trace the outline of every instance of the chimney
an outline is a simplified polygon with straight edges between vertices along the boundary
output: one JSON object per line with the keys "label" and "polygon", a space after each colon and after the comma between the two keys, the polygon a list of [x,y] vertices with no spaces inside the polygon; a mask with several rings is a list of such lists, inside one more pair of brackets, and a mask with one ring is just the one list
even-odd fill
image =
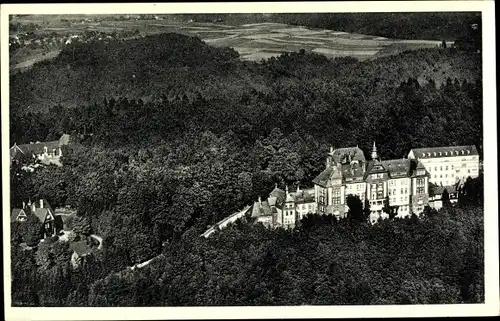
{"label": "chimney", "polygon": [[26,207],[26,205],[24,201],[22,203],[22,209],[25,209]]}
{"label": "chimney", "polygon": [[261,204],[261,197],[259,195],[258,200],[259,204]]}
{"label": "chimney", "polygon": [[40,199],[39,203],[40,201],[40,208],[44,208],[44,204],[43,199]]}
{"label": "chimney", "polygon": [[333,156],[334,149],[332,145],[330,148],[330,154],[332,154]]}
{"label": "chimney", "polygon": [[277,189],[277,183],[275,183],[275,189]]}
{"label": "chimney", "polygon": [[288,194],[288,187],[286,184],[285,188],[285,192],[287,196]]}
{"label": "chimney", "polygon": [[33,202],[31,206],[31,209],[33,213],[35,212],[36,208],[36,202]]}
{"label": "chimney", "polygon": [[297,186],[297,194],[300,192],[299,183]]}

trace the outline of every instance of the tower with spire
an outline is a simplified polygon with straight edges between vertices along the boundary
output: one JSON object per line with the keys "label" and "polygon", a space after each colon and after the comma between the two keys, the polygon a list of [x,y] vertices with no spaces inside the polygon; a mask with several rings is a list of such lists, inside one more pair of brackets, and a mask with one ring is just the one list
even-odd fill
{"label": "tower with spire", "polygon": [[373,146],[371,154],[371,158],[374,160],[379,160],[378,157],[376,145],[374,140],[373,145]]}

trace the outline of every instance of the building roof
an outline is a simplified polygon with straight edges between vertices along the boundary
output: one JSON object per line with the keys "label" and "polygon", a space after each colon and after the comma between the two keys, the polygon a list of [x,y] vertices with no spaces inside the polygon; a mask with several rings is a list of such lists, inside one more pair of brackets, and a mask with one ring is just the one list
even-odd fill
{"label": "building roof", "polygon": [[455,185],[444,186],[436,185],[432,184],[434,185],[431,185],[431,194],[436,195],[442,195],[445,189],[446,189],[448,193],[453,194],[457,193],[457,189]]}
{"label": "building roof", "polygon": [[59,140],[43,142],[32,143],[28,144],[23,144],[19,145],[15,144],[10,149],[11,156],[14,156],[17,152],[21,152],[23,154],[29,155],[34,154],[36,155],[44,153],[44,147],[47,147],[48,151],[51,151],[65,145],[69,144],[71,136],[67,134],[63,134]]}
{"label": "building roof", "polygon": [[313,183],[324,187],[327,187],[333,184],[332,180],[337,179],[342,179],[342,175],[341,168],[335,165],[331,165],[321,172],[317,177],[313,179]]}
{"label": "building roof", "polygon": [[85,256],[91,253],[92,253],[92,248],[88,245],[86,240],[82,240],[82,241],[75,242],[71,242],[69,247],[72,250],[80,257]]}
{"label": "building roof", "polygon": [[[44,223],[47,215],[50,214],[53,218],[54,216],[54,212],[49,203],[46,199],[42,199],[43,201],[43,208],[40,207],[40,202],[33,202],[31,205],[32,213],[38,218],[41,223]],[[33,211],[33,207],[34,205],[34,209]]]}
{"label": "building roof", "polygon": [[388,172],[388,171],[383,163],[377,160],[371,160],[367,162],[367,167],[366,174],[381,173],[383,173]]}
{"label": "building roof", "polygon": [[346,181],[351,182],[362,181],[365,173],[364,163],[354,161],[349,164],[345,164],[341,165],[341,169],[342,173],[343,176]]}
{"label": "building roof", "polygon": [[70,141],[71,136],[68,134],[64,134],[60,137],[59,142],[59,146],[68,145]]}
{"label": "building roof", "polygon": [[50,141],[48,142],[34,143],[30,144],[14,145],[11,149],[11,155],[13,156],[19,151],[23,154],[29,155],[32,154],[38,155],[39,154],[43,154],[44,152],[44,147],[47,147],[47,150],[50,151],[59,147],[59,141]]}
{"label": "building roof", "polygon": [[46,220],[47,215],[51,215],[48,213],[50,213],[48,209],[46,208],[36,208],[34,212],[34,215],[38,218],[41,223],[44,223]]}
{"label": "building roof", "polygon": [[269,196],[271,197],[275,197],[276,198],[276,202],[275,205],[277,206],[281,206],[285,201],[286,197],[286,193],[285,191],[280,189],[276,186],[270,194]]}
{"label": "building roof", "polygon": [[14,208],[13,210],[12,208],[11,217],[11,222],[13,222],[17,221],[18,216],[22,213],[24,213],[25,216],[26,214],[24,210],[25,209],[22,209]]}
{"label": "building roof", "polygon": [[360,148],[356,146],[357,147],[348,147],[335,149],[332,153],[329,153],[333,156],[333,160],[337,163],[343,163],[347,161],[358,160],[358,161],[362,161],[364,162],[366,160],[363,152]]}
{"label": "building roof", "polygon": [[419,148],[413,149],[409,152],[412,153],[413,151],[413,156],[418,159],[436,158],[445,157],[463,156],[478,155],[478,151],[474,145],[468,145],[464,146],[455,146],[439,147]]}
{"label": "building roof", "polygon": [[271,207],[277,206],[277,198],[275,197],[268,197],[268,202]]}
{"label": "building roof", "polygon": [[272,212],[268,202],[266,201],[260,201],[254,202],[254,203],[251,217],[270,216],[272,215]]}
{"label": "building roof", "polygon": [[397,178],[408,177],[411,175],[412,167],[412,163],[410,159],[394,159],[392,160],[387,160],[381,161],[381,162],[383,166],[389,173],[390,178]]}
{"label": "building roof", "polygon": [[292,193],[295,203],[300,203],[298,204],[305,203],[311,203],[315,201],[314,193],[314,189],[312,192],[309,190],[299,190],[298,192]]}

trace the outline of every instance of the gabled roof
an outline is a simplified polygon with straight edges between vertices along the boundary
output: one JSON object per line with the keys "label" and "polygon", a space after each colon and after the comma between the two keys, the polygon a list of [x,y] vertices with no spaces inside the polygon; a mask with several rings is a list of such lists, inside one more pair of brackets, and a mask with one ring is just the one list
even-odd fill
{"label": "gabled roof", "polygon": [[34,214],[39,220],[42,223],[44,223],[46,220],[47,215],[51,215],[50,211],[46,208],[36,208]]}
{"label": "gabled roof", "polygon": [[456,185],[443,186],[435,185],[431,185],[432,194],[435,195],[442,195],[445,189],[446,189],[448,193],[452,194],[457,193],[457,189]]}
{"label": "gabled roof", "polygon": [[70,141],[71,136],[67,134],[64,134],[60,137],[59,142],[59,146],[68,145]]}
{"label": "gabled roof", "polygon": [[331,165],[321,172],[317,177],[313,179],[313,183],[324,187],[328,187],[328,186],[332,185],[332,180],[342,178],[342,174],[341,169],[335,165]]}
{"label": "gabled roof", "polygon": [[272,215],[272,212],[270,207],[267,201],[260,201],[262,202],[256,201],[258,202],[254,202],[253,208],[251,217],[270,216]]}
{"label": "gabled roof", "polygon": [[271,192],[269,196],[271,197],[275,197],[276,199],[276,206],[280,206],[284,203],[286,198],[286,194],[284,190],[282,190],[277,187],[276,186],[272,192]]}
{"label": "gabled roof", "polygon": [[91,253],[92,253],[92,248],[88,245],[86,240],[81,240],[83,241],[74,242],[70,243],[70,249],[74,251],[79,257],[85,256]]}
{"label": "gabled roof", "polygon": [[277,206],[277,198],[275,197],[268,197],[268,202],[271,207],[273,207]]}
{"label": "gabled roof", "polygon": [[367,174],[380,173],[384,173],[388,171],[382,162],[376,161],[371,161],[368,163],[367,170]]}
{"label": "gabled roof", "polygon": [[35,154],[40,154],[44,153],[44,147],[46,147],[49,152],[62,146],[70,143],[71,136],[67,134],[63,134],[59,140],[53,141],[41,142],[26,144],[22,144],[20,145],[14,144],[10,149],[11,156],[13,156],[18,152],[22,152],[20,153],[28,155]]}
{"label": "gabled roof", "polygon": [[[49,203],[46,199],[43,199],[43,208],[40,207],[40,202],[35,202],[31,205],[32,213],[38,218],[41,223],[44,223],[46,218],[47,214],[50,214],[53,218],[54,216],[54,212]],[[33,212],[33,204],[35,208]]]}
{"label": "gabled roof", "polygon": [[352,162],[349,164],[345,164],[341,165],[341,168],[342,174],[345,180],[349,182],[356,181],[362,181],[364,176],[364,165],[361,163],[356,162]]}
{"label": "gabled roof", "polygon": [[331,155],[333,156],[333,160],[337,163],[341,163],[343,162],[345,157],[349,157],[351,161],[352,160],[364,161],[366,160],[363,151],[358,147],[344,147],[346,148],[341,148],[335,149]]}
{"label": "gabled roof", "polygon": [[23,154],[29,155],[31,154],[35,154],[35,155],[44,153],[44,148],[46,147],[49,152],[59,147],[59,141],[48,141],[50,142],[45,142],[29,144],[15,145],[11,148],[11,155],[15,155],[16,151],[15,147]]}
{"label": "gabled roof", "polygon": [[474,145],[466,145],[462,146],[455,146],[439,147],[417,148],[411,150],[410,153],[413,152],[413,156],[418,159],[436,158],[445,157],[468,156],[474,155],[478,155],[478,151]]}
{"label": "gabled roof", "polygon": [[13,210],[12,208],[11,218],[11,222],[13,222],[17,221],[18,216],[23,214],[21,213],[24,213],[25,216],[27,216],[25,211],[22,209],[14,208]]}
{"label": "gabled roof", "polygon": [[[425,167],[422,162],[421,163],[418,159],[416,160],[412,160],[412,166],[414,169],[412,172],[412,177],[418,176],[418,172],[425,171],[425,176],[430,176],[430,174]],[[418,170],[420,171],[417,171]]]}
{"label": "gabled roof", "polygon": [[385,160],[381,162],[385,169],[389,171],[390,178],[397,178],[408,177],[411,175],[412,167],[412,163],[410,159],[396,159],[392,160]]}
{"label": "gabled roof", "polygon": [[298,204],[305,203],[311,203],[315,201],[314,192],[314,190],[313,189],[311,193],[311,190],[299,190],[299,191],[292,194],[292,195],[294,199],[295,203],[300,203]]}

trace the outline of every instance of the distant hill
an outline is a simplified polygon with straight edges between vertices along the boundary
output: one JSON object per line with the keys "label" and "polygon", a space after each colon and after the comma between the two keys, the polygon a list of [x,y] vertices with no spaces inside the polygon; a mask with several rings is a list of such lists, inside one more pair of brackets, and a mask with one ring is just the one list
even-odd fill
{"label": "distant hill", "polygon": [[280,13],[266,14],[262,13],[240,14],[197,14],[181,15],[186,22],[191,19],[195,21],[204,22],[218,21],[229,24],[240,24],[266,22],[274,22],[355,33],[399,39],[420,39],[453,41],[462,37],[467,37],[471,35],[471,24],[481,24],[481,13],[469,12],[452,12],[398,13]]}
{"label": "distant hill", "polygon": [[[11,105],[37,110],[42,110],[54,105],[61,104],[68,106],[76,106],[83,103],[100,102],[105,97],[126,95],[130,97],[151,97],[156,94],[166,94],[174,90],[198,89],[205,92],[209,87],[222,83],[214,80],[220,77],[229,79],[234,72],[230,69],[237,67],[238,52],[228,48],[217,48],[206,45],[198,38],[174,34],[157,34],[138,39],[108,43],[89,43],[68,45],[55,59],[37,63],[29,70],[11,76]],[[223,93],[226,88],[219,88],[219,93]]]}
{"label": "distant hill", "polygon": [[55,59],[36,64],[28,71],[11,76],[10,88],[11,107],[20,110],[42,111],[59,104],[71,107],[102,101],[105,97],[125,97],[148,100],[166,96],[188,95],[200,93],[208,99],[237,100],[246,92],[253,90],[265,93],[272,89],[276,80],[296,84],[309,85],[319,81],[335,84],[337,88],[353,89],[358,88],[371,88],[371,94],[383,93],[386,87],[397,86],[411,77],[423,83],[432,78],[438,85],[450,78],[474,82],[481,77],[481,63],[479,54],[453,50],[427,49],[405,52],[394,56],[359,62],[351,58],[331,60],[319,54],[288,54],[279,59],[273,58],[262,64],[238,60],[238,53],[228,48],[216,48],[207,45],[197,38],[175,34],[160,34],[132,40],[111,43],[81,44],[66,47]]}

